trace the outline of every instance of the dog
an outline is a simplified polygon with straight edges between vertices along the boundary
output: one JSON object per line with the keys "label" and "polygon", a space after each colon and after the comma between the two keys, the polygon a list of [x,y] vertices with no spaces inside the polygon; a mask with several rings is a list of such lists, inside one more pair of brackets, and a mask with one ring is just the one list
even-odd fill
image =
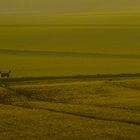
{"label": "dog", "polygon": [[6,73],[4,72],[0,72],[1,78],[6,78],[4,77],[9,78],[10,78],[11,69],[10,71]]}

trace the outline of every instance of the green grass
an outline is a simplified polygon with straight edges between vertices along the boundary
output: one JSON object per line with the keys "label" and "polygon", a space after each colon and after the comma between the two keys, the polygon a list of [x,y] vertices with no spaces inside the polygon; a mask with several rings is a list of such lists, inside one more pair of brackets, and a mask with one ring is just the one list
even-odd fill
{"label": "green grass", "polygon": [[[137,54],[140,52],[139,45],[140,45],[139,41],[139,37],[140,27],[139,29],[140,21],[140,14],[131,13],[119,13],[118,14],[112,13],[100,14],[92,13],[70,14],[47,16],[1,16],[0,25],[25,25],[25,27],[19,26],[11,27],[6,27],[0,26],[0,48],[18,49],[41,50],[66,51],[75,51],[79,52],[81,51],[101,53],[125,53],[129,54],[130,53]],[[40,27],[26,27],[29,25],[40,25]],[[41,25],[46,25],[45,27],[41,27]],[[64,25],[65,26],[57,27],[60,25]],[[51,25],[57,25],[54,27]],[[87,26],[81,26],[85,24]],[[93,25],[92,27],[87,25]],[[105,25],[111,25],[106,27]]]}
{"label": "green grass", "polygon": [[[64,139],[75,140],[85,139],[106,140],[104,139],[112,140],[121,139],[125,140],[130,139],[132,140],[139,139],[140,135],[139,133],[140,129],[140,112],[140,96],[139,92],[140,88],[140,80],[137,78],[126,78],[128,77],[121,79],[112,78],[112,80],[104,79],[84,79],[82,80],[78,78],[74,79],[51,79],[40,81],[35,80],[31,79],[30,81],[19,81],[9,82],[8,87],[0,87],[0,131],[1,133],[0,138],[4,140],[15,139],[38,139],[60,139],[60,140]],[[2,86],[2,80],[1,83]]]}
{"label": "green grass", "polygon": [[[0,15],[1,19],[0,24],[0,49],[29,50],[49,51],[64,52],[79,52],[99,54],[139,55],[140,53],[140,40],[139,42],[140,26],[139,13],[132,12],[128,12],[118,13],[83,13],[76,14],[74,13],[68,14],[40,16],[31,15],[27,16],[9,15]],[[101,57],[73,56],[47,56],[49,55],[43,56],[20,54],[13,54],[5,53],[1,52],[0,57],[0,71],[7,71],[12,68],[12,76],[16,77],[47,76],[58,76],[77,75],[81,74],[85,75],[89,75],[103,73],[107,74],[118,73],[139,73],[140,69],[139,64],[139,58],[131,59],[134,57],[127,58],[123,58],[119,57],[115,58],[111,57],[107,58]]]}
{"label": "green grass", "polygon": [[[108,58],[94,58],[70,57],[52,57],[54,56],[46,57],[24,56],[3,55],[2,55],[0,57],[0,61],[1,71],[8,71],[10,68],[12,71],[11,76],[14,77],[24,77],[43,76],[64,76],[83,75],[103,74],[109,74],[128,73],[139,73],[140,69],[140,59],[126,59],[112,58],[114,59]],[[2,62],[5,61],[5,63]]]}
{"label": "green grass", "polygon": [[[55,10],[50,6],[52,2],[48,2],[47,15],[43,11],[38,12],[35,5],[42,6],[35,2],[30,11],[28,6],[22,9],[21,3],[17,3],[16,7],[12,10],[9,6],[9,11],[13,11],[14,14],[6,13],[0,13],[0,72],[5,71],[12,70],[11,76],[17,78],[9,79],[0,79],[0,140],[66,140],[138,140],[140,136],[140,85],[139,74],[125,74],[128,73],[140,73],[140,21],[140,11],[134,11],[115,12],[114,6],[110,2],[111,8],[107,10],[105,4],[102,12],[86,12],[87,6],[81,2],[81,9],[73,8],[73,11],[84,11],[79,13],[61,13],[62,11],[70,11],[73,2],[65,4],[71,6],[66,10],[61,8],[61,11],[56,5]],[[88,11],[94,8],[99,9],[97,1],[88,3]],[[32,13],[28,14],[17,13],[18,8]],[[117,9],[122,9],[116,5]],[[35,9],[38,14],[34,14]],[[113,75],[123,73],[122,75]],[[61,14],[56,13],[60,11]],[[60,5],[61,1],[57,4]],[[92,4],[95,3],[95,7]],[[82,5],[84,5],[84,10]]]}

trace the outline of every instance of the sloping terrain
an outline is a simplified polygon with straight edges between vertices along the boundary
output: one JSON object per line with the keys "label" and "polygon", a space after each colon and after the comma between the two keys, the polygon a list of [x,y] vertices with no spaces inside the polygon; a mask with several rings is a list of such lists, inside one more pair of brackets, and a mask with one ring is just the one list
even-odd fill
{"label": "sloping terrain", "polygon": [[130,139],[134,140],[139,138],[140,124],[140,96],[139,92],[140,88],[140,80],[136,78],[124,78],[124,80],[118,79],[87,80],[81,81],[80,79],[74,80],[59,80],[55,79],[44,81],[27,81],[5,83],[1,82],[0,95],[0,119],[1,133],[0,138],[5,139],[11,138],[18,139],[45,139],[46,137],[49,139],[94,139],[98,139],[102,140],[107,139],[113,140],[118,139],[123,139],[125,140]]}

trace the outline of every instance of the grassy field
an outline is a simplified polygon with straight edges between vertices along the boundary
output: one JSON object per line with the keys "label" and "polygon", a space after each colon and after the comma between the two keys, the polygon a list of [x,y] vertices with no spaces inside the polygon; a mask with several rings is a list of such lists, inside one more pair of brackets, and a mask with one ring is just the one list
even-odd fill
{"label": "grassy field", "polygon": [[17,140],[21,139],[25,140],[44,140],[48,139],[53,140],[63,140],[61,139],[76,140],[86,139],[93,140],[116,140],[120,139],[125,140],[138,140],[140,136],[140,94],[140,81],[138,77],[108,78],[98,78],[82,77],[78,77],[72,78],[45,78],[41,80],[35,78],[33,79],[16,79],[6,81],[1,79],[0,84],[0,139],[5,140],[13,139]]}
{"label": "grassy field", "polygon": [[[0,95],[0,140],[140,140],[140,9],[140,2],[137,0],[120,0],[116,1],[108,0],[71,0],[67,1],[61,0],[25,0],[23,1],[15,0],[0,1]],[[10,77],[4,79],[3,75]]]}
{"label": "grassy field", "polygon": [[[139,39],[140,35],[140,12],[100,13],[78,13],[47,15],[27,15],[16,15],[0,14],[0,71],[5,71],[12,70],[11,77],[32,77],[30,78],[20,78],[4,80],[0,78],[0,139],[5,140],[13,139],[16,140],[44,140],[48,139],[53,140],[61,140],[65,139],[72,140],[90,139],[101,140],[138,140],[140,136],[140,93],[140,86],[139,74],[131,75],[121,75],[115,76],[114,74],[129,73],[140,73],[140,43]],[[45,78],[44,76],[57,76],[59,78],[51,77]],[[79,76],[82,75],[95,75],[96,76]],[[98,74],[113,74],[104,76]],[[67,76],[79,75],[74,77]],[[60,76],[66,76],[68,77],[59,77]]]}

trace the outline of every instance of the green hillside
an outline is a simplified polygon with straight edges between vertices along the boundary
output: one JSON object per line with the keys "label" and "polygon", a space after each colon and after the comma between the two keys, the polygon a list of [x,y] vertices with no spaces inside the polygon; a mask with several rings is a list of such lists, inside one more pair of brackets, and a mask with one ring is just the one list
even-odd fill
{"label": "green hillside", "polygon": [[0,135],[0,139],[5,140],[13,139],[16,140],[22,139],[23,140],[61,140],[65,139],[70,140],[79,140],[84,139],[93,140],[114,140],[118,139],[129,140],[127,139],[135,140],[139,139],[140,135],[140,103],[140,82],[139,77],[135,78],[125,78],[116,80],[112,78],[112,80],[104,79],[100,80],[96,79],[79,79],[77,78],[63,79],[37,80],[28,79],[28,82],[24,79],[15,79],[14,82],[8,82],[6,87],[2,86],[4,81],[0,81],[0,129],[1,133]]}
{"label": "green hillside", "polygon": [[140,15],[138,12],[136,13],[125,12],[121,13],[98,13],[88,12],[90,13],[61,14],[50,16],[39,16],[35,15],[21,16],[16,15],[11,16],[5,15],[1,15],[0,28],[0,63],[1,71],[7,71],[12,68],[12,76],[41,76],[54,75],[56,76],[85,74],[84,75],[90,74],[109,73],[139,73],[140,69],[139,65],[140,61],[140,43],[139,39],[140,35]]}
{"label": "green hillside", "polygon": [[139,65],[140,61],[140,20],[139,1],[130,1],[126,0],[112,1],[111,0],[103,1],[80,0],[74,1],[58,1],[54,0],[48,1],[43,0],[39,1],[34,1],[30,0],[20,1],[15,0],[11,1],[0,1],[0,71],[7,71],[11,68],[13,76],[50,76],[77,75],[81,74],[83,75],[105,73],[105,74],[116,73],[140,73],[140,67]]}
{"label": "green hillside", "polygon": [[103,14],[95,13],[91,13],[67,14],[62,15],[44,16],[7,16],[1,15],[0,28],[0,48],[10,49],[29,50],[36,50],[59,51],[68,51],[85,52],[104,53],[108,53],[139,54],[140,50],[139,46],[140,46],[139,38],[140,28],[140,13],[128,13],[130,12],[118,13]]}
{"label": "green hillside", "polygon": [[138,140],[140,137],[140,60],[140,0],[59,0],[1,0],[0,3],[0,140]]}

